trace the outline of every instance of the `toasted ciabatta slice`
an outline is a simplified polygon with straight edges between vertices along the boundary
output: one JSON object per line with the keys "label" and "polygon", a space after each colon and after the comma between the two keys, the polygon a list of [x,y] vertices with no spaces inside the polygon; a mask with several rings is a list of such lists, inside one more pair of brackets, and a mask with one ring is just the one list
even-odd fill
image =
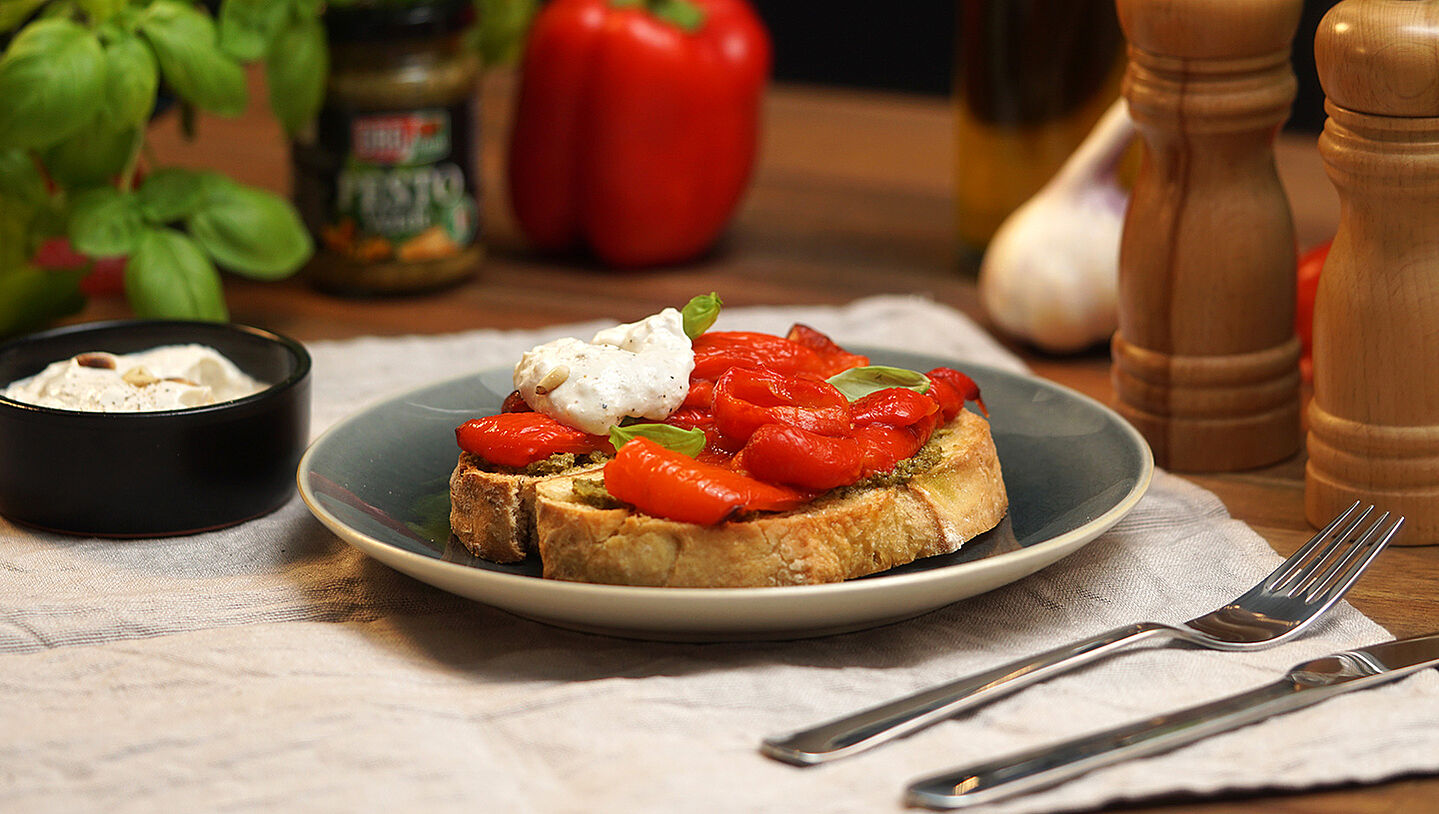
{"label": "toasted ciabatta slice", "polygon": [[477,455],[463,451],[449,481],[451,503],[450,522],[452,534],[475,556],[498,563],[518,562],[536,551],[533,504],[536,484],[549,479],[566,478],[571,475],[596,468],[599,464],[585,462],[572,466],[550,464],[556,471],[545,474],[531,474],[495,467]]}
{"label": "toasted ciabatta slice", "polygon": [[707,527],[644,515],[627,507],[601,508],[577,495],[576,480],[599,480],[599,471],[551,478],[533,483],[534,536],[546,578],[623,585],[686,587],[752,587],[834,582],[878,572],[924,557],[953,552],[965,541],[997,525],[1007,512],[1007,498],[988,422],[963,410],[912,460],[921,471],[829,492],[802,508],[778,514],[763,514]]}

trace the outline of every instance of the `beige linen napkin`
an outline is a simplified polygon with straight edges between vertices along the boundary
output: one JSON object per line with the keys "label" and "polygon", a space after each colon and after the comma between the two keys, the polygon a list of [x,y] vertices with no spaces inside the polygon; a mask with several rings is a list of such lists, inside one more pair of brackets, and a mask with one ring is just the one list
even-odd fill
{"label": "beige linen napkin", "polygon": [[[802,770],[760,757],[759,739],[1134,620],[1180,621],[1230,598],[1272,568],[1279,558],[1211,494],[1160,472],[1148,496],[1116,528],[1076,554],[1021,582],[898,625],[807,641],[695,645],[635,642],[557,630],[449,595],[390,570],[343,544],[313,520],[298,499],[271,515],[227,531],[161,540],[110,541],[41,534],[0,523],[0,811],[226,811],[230,810],[584,812],[897,812],[904,781],[921,774],[1076,735],[1267,682],[1303,658],[1389,638],[1382,629],[1345,604],[1311,635],[1273,650],[1243,655],[1151,646],[1120,654],[859,758]],[[1433,671],[1152,758],[1115,767],[990,811],[1061,811],[1151,795],[1312,786],[1439,770],[1439,677]],[[512,360],[537,340],[595,329],[587,324],[536,332],[477,332],[434,338],[369,339],[313,345],[316,429],[390,393]],[[731,310],[719,327],[780,331],[800,319],[848,343],[890,346],[1020,369],[1020,363],[954,310],[920,299],[883,296],[838,308]]]}

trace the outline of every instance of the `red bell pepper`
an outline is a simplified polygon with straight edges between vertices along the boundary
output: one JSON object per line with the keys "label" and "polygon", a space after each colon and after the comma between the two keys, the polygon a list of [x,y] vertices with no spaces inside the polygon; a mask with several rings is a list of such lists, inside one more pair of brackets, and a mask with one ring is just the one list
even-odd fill
{"label": "red bell pepper", "polygon": [[1331,238],[1300,254],[1296,269],[1297,282],[1296,291],[1295,329],[1301,342],[1302,352],[1300,363],[1301,372],[1305,381],[1312,380],[1312,342],[1314,307],[1317,290],[1322,270],[1329,254],[1333,242]]}
{"label": "red bell pepper", "polygon": [[771,42],[758,16],[744,0],[553,0],[545,5],[531,28],[522,65],[522,79],[509,153],[510,198],[520,227],[537,248],[555,251],[587,245],[600,260],[613,266],[635,267],[687,261],[708,249],[730,217],[749,180],[757,146],[761,100],[771,61]]}

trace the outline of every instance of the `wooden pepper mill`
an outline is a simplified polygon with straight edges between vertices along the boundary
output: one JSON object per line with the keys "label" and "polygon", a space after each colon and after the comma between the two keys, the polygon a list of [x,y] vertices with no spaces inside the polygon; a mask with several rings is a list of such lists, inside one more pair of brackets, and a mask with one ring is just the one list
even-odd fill
{"label": "wooden pepper mill", "polygon": [[1300,446],[1299,342],[1293,331],[1296,250],[1291,213],[1274,164],[1273,141],[1290,110],[1297,84],[1289,64],[1290,50],[1302,9],[1302,0],[1117,0],[1120,19],[1130,47],[1123,91],[1144,144],[1142,165],[1132,193],[1121,243],[1119,270],[1119,328],[1112,344],[1112,376],[1120,412],[1145,435],[1160,466],[1187,471],[1225,471],[1258,467],[1292,456]]}
{"label": "wooden pepper mill", "polygon": [[1348,0],[1335,6],[1322,20],[1316,38],[1316,60],[1329,116],[1318,145],[1342,204],[1338,230],[1317,292],[1314,334],[1314,396],[1309,409],[1306,509],[1309,522],[1319,525],[1356,498],[1408,517],[1403,543],[1439,543],[1439,62],[1439,3],[1428,0]]}

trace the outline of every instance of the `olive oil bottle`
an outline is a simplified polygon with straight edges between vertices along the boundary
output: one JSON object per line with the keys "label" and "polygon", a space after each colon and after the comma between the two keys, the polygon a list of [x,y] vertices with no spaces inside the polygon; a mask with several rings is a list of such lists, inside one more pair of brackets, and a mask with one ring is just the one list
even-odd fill
{"label": "olive oil bottle", "polygon": [[962,266],[975,270],[983,250],[1004,219],[1045,184],[1117,97],[1125,64],[1124,43],[1112,0],[959,0],[955,79],[956,131],[956,216]]}

